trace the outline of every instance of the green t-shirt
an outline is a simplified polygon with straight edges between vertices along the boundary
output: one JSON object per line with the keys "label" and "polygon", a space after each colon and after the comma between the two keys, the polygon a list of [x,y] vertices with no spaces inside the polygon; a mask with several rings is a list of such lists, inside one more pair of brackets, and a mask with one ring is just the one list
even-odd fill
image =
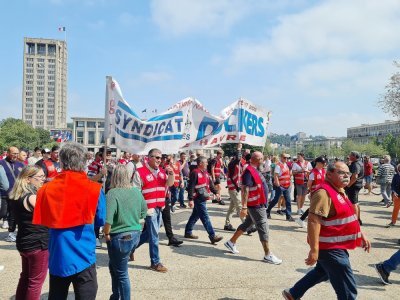
{"label": "green t-shirt", "polygon": [[142,219],[146,216],[147,210],[147,205],[140,190],[134,187],[130,188],[114,188],[108,191],[106,197],[107,201],[106,222],[111,225],[111,234],[141,230],[140,219]]}

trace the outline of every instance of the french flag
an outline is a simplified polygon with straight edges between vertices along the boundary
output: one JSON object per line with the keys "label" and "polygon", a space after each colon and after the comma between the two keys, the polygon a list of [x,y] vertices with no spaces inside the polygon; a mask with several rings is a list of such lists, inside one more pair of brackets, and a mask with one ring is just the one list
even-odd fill
{"label": "french flag", "polygon": [[66,31],[66,27],[59,27],[58,30],[60,32],[65,32]]}

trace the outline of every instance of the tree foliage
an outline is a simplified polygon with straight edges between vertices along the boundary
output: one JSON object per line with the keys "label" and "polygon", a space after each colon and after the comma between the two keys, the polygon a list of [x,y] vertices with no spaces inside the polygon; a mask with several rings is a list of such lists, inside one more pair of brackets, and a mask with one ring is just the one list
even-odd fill
{"label": "tree foliage", "polygon": [[[389,83],[385,87],[385,94],[381,98],[378,103],[384,112],[388,113],[396,117],[400,117],[400,71],[396,71],[390,78]],[[400,68],[400,63],[394,60],[394,65],[398,68]]]}
{"label": "tree foliage", "polygon": [[49,131],[42,129],[35,129],[19,119],[9,118],[0,121],[0,149],[5,150],[11,146],[17,147],[21,149],[28,149],[32,150],[36,147],[48,146],[53,144],[54,142],[50,139],[50,135]]}

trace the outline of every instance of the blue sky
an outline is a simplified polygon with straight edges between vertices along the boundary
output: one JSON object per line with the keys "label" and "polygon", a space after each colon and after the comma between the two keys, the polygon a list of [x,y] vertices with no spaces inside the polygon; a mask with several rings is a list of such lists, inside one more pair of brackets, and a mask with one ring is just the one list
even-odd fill
{"label": "blue sky", "polygon": [[4,3],[0,12],[2,44],[0,48],[0,87],[2,94],[0,101],[0,119],[7,117],[21,117],[23,40],[24,36],[63,39],[65,34],[57,32],[59,26],[66,26],[69,57],[68,68],[68,117],[83,116],[102,117],[104,112],[105,76],[110,74],[117,79],[128,103],[139,113],[144,109],[163,111],[173,104],[188,96],[196,97],[210,112],[216,114],[241,96],[272,110],[270,132],[294,134],[300,130],[313,135],[346,136],[346,128],[364,123],[376,123],[392,118],[382,112],[377,103],[390,77],[397,70],[391,62],[397,59],[400,52],[400,0],[335,0],[329,1],[281,0],[153,0],[149,1],[105,0],[23,0]]}

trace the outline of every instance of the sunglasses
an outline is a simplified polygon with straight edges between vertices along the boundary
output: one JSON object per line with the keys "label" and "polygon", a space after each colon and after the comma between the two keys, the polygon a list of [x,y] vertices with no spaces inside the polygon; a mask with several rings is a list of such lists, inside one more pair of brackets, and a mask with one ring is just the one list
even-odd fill
{"label": "sunglasses", "polygon": [[156,159],[157,160],[161,160],[162,157],[160,156],[151,156],[151,157]]}

